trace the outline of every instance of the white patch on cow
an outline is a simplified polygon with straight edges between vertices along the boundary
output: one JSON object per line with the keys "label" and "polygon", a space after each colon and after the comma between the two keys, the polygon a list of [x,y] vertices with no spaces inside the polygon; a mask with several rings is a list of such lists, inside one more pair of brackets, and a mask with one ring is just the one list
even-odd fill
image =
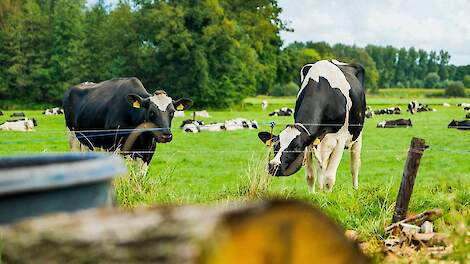
{"label": "white patch on cow", "polygon": [[281,161],[280,160],[283,152],[297,136],[299,136],[301,133],[297,128],[293,127],[288,127],[282,131],[281,132],[279,136],[280,149],[279,150],[275,157],[269,162],[272,164],[276,165],[280,165]]}
{"label": "white patch on cow", "polygon": [[347,63],[341,62],[335,59],[333,59],[332,62],[333,63],[337,65],[345,66],[349,65]]}
{"label": "white patch on cow", "polygon": [[160,111],[165,112],[169,104],[170,105],[172,102],[172,98],[170,97],[165,93],[158,93],[151,97],[150,96],[150,101],[154,103],[158,108]]}

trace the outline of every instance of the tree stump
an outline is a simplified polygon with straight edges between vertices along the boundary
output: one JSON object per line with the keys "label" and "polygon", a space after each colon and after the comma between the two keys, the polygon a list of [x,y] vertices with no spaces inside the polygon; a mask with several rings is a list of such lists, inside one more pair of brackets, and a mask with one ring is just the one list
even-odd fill
{"label": "tree stump", "polygon": [[135,209],[131,210],[111,209],[88,210],[72,214],[57,214],[26,220],[14,225],[1,227],[0,232],[2,236],[1,247],[2,260],[6,263],[224,263],[280,263],[368,263],[368,259],[359,250],[357,244],[345,238],[344,231],[318,210],[304,203],[291,201],[260,201],[260,202],[229,204],[213,207],[198,207],[194,206]]}

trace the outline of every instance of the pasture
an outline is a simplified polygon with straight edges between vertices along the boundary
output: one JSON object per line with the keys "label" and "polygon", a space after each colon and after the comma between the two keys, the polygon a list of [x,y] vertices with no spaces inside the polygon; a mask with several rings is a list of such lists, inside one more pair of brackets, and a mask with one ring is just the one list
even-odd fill
{"label": "pasture", "polygon": [[[209,111],[211,118],[204,118],[204,122],[217,122],[239,117],[257,120],[260,124],[260,129],[225,132],[205,132],[197,134],[185,134],[178,129],[184,117],[173,119],[174,140],[169,144],[159,144],[146,176],[140,177],[131,175],[115,181],[117,198],[121,206],[128,207],[167,204],[208,203],[239,199],[253,199],[265,197],[296,198],[311,202],[326,212],[347,229],[358,229],[361,239],[381,237],[384,225],[390,221],[410,141],[413,136],[424,138],[430,147],[424,154],[411,200],[409,212],[415,213],[434,208],[442,208],[446,214],[437,223],[437,230],[447,230],[457,221],[462,220],[470,224],[470,132],[448,129],[447,125],[452,119],[463,120],[466,113],[456,103],[465,102],[465,99],[423,98],[421,102],[434,104],[438,112],[426,112],[413,115],[406,112],[406,103],[412,98],[369,96],[366,102],[374,109],[400,104],[402,115],[376,116],[365,121],[361,169],[359,177],[359,191],[353,191],[349,169],[349,152],[345,152],[337,176],[337,181],[332,193],[320,192],[308,194],[303,169],[291,177],[265,178],[262,168],[268,152],[256,135],[261,131],[269,131],[269,121],[277,122],[273,132],[278,133],[286,124],[292,122],[293,117],[268,117],[270,111],[283,106],[294,107],[295,98],[248,98],[243,105],[229,111]],[[44,152],[68,152],[67,136],[63,116],[43,116],[40,111],[25,111],[26,116],[37,119],[38,125],[34,132],[0,132],[0,155],[19,155]],[[411,117],[413,128],[376,129],[377,121]],[[262,112],[259,106],[262,99],[267,99],[269,103],[268,111]],[[0,122],[5,121],[12,111],[5,111],[5,116],[0,116]],[[452,107],[442,107],[442,102],[452,103]],[[191,118],[188,111],[185,118]]]}

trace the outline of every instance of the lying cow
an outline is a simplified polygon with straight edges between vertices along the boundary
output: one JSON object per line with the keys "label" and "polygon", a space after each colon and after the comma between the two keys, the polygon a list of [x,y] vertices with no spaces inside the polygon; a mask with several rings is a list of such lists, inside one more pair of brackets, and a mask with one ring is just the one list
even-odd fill
{"label": "lying cow", "polygon": [[436,111],[435,109],[431,108],[426,104],[427,105],[423,105],[423,104],[416,101],[412,101],[410,102],[409,102],[407,111],[413,114],[420,112]]}
{"label": "lying cow", "polygon": [[386,115],[397,114],[401,114],[401,108],[397,106],[398,107],[393,107],[377,110],[373,112],[375,116],[376,115]]}
{"label": "lying cow", "polygon": [[470,107],[470,104],[468,103],[460,103],[458,104],[457,105],[457,106],[462,107]]}
{"label": "lying cow", "polygon": [[[320,190],[325,187],[331,191],[335,183],[337,170],[345,148],[349,148],[351,152],[351,169],[353,188],[358,189],[358,176],[360,164],[360,158],[362,143],[362,129],[364,121],[366,104],[364,89],[364,68],[357,64],[347,64],[336,61],[322,61],[306,65],[300,70],[301,80],[301,87],[297,96],[294,117],[295,123],[288,126],[277,135],[273,135],[268,132],[261,132],[257,135],[266,144],[274,148],[274,158],[269,161],[268,168],[269,173],[276,176],[287,176],[299,171],[304,160],[306,176],[309,191],[315,192],[315,183],[317,175]],[[312,165],[315,158],[316,171]]]}
{"label": "lying cow", "polygon": [[238,119],[229,120],[222,123],[216,123],[206,124],[202,121],[196,120],[186,120],[181,124],[180,128],[185,132],[197,133],[203,131],[208,131],[213,132],[226,130],[224,131],[231,131],[243,129],[258,129],[258,123],[254,120],[249,120],[241,118],[236,118]]}
{"label": "lying cow", "polygon": [[145,131],[138,136],[133,145],[129,147],[129,152],[133,158],[141,158],[146,164],[150,163],[156,148],[156,143],[166,143],[172,140],[171,123],[175,111],[188,109],[192,104],[191,99],[182,99],[175,101],[163,91],[157,91],[153,94],[149,94],[138,78],[114,79],[95,84],[87,83],[72,87],[65,93],[63,103],[65,115],[66,125],[72,133],[70,144],[74,146],[74,134],[80,142],[92,151],[95,147],[110,151],[118,150],[127,140],[131,131],[137,127],[144,124],[155,128],[151,131]]}
{"label": "lying cow", "polygon": [[469,119],[470,119],[470,113],[467,113],[465,117]]}
{"label": "lying cow", "polygon": [[388,128],[407,127],[412,127],[412,123],[410,119],[399,119],[395,120],[391,120],[379,122],[377,125],[377,128]]}
{"label": "lying cow", "polygon": [[238,118],[236,119],[225,121],[224,126],[225,124],[225,130],[230,131],[242,129],[258,129],[258,124],[256,121],[252,120],[247,120],[242,118]]}
{"label": "lying cow", "polygon": [[197,133],[200,132],[200,126],[203,126],[205,122],[197,120],[187,119],[188,120],[184,120],[180,126],[180,130],[181,129],[185,132]]}
{"label": "lying cow", "polygon": [[3,131],[30,131],[34,130],[34,127],[38,125],[35,119],[21,118],[23,119],[12,120],[8,120],[0,125],[0,130]]}
{"label": "lying cow", "polygon": [[64,113],[62,108],[57,107],[55,107],[50,109],[46,109],[43,111],[43,115],[60,115]]}
{"label": "lying cow", "polygon": [[293,113],[294,112],[293,109],[285,107],[283,107],[283,108],[275,110],[268,115],[271,116],[291,116]]}
{"label": "lying cow", "polygon": [[470,107],[464,107],[464,111],[470,111]]}
{"label": "lying cow", "polygon": [[470,130],[470,120],[459,121],[453,120],[449,123],[448,128],[455,128],[461,130]]}
{"label": "lying cow", "polygon": [[24,112],[15,112],[11,114],[10,117],[25,117],[25,116]]}

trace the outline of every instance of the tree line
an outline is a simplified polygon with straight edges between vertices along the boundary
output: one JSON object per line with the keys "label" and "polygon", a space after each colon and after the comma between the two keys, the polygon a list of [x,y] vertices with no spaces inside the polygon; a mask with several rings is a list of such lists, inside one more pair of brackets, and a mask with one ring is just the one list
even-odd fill
{"label": "tree line", "polygon": [[467,75],[470,84],[470,66],[456,66],[449,64],[450,55],[445,50],[440,52],[369,45],[364,48],[342,44],[330,45],[324,42],[293,43],[284,47],[279,32],[288,29],[279,16],[282,11],[276,0],[128,0],[111,7],[102,0],[89,7],[85,0],[0,0],[0,100],[20,100],[43,103],[59,104],[64,91],[73,85],[87,81],[97,82],[118,77],[138,77],[150,92],[160,89],[167,91],[173,97],[191,97],[198,106],[221,108],[239,103],[245,97],[260,94],[284,93],[298,89],[299,68],[304,64],[323,59],[336,59],[348,62],[360,62],[367,70],[366,88],[372,90],[389,87],[445,87],[450,80],[464,80]]}

